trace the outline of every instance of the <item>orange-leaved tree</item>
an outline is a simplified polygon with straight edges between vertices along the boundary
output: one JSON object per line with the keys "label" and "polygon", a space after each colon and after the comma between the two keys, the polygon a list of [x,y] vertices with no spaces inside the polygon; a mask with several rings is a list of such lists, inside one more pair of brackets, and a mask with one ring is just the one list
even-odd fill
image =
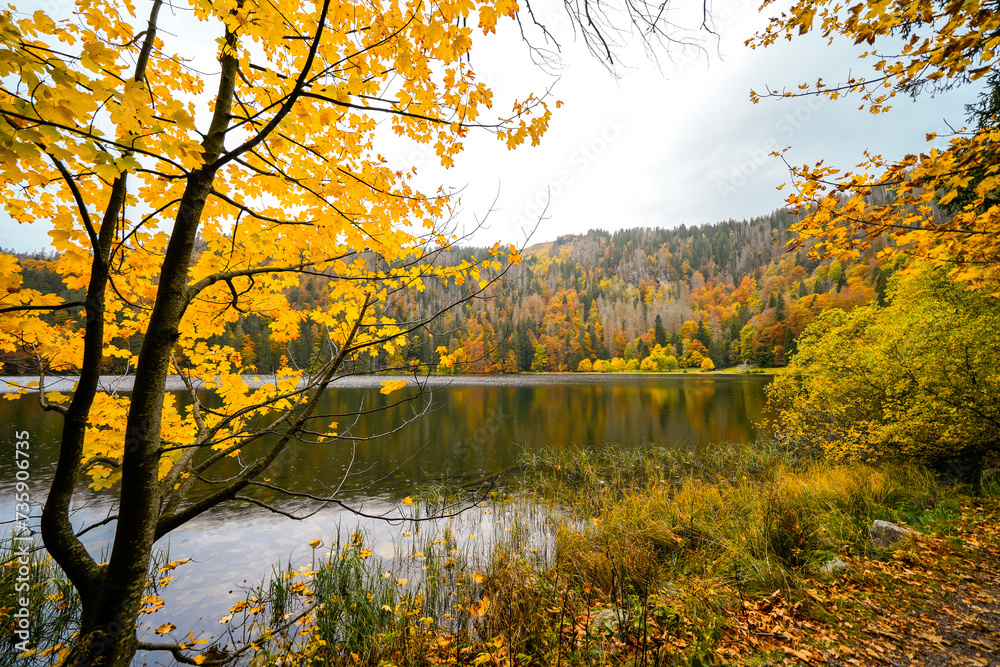
{"label": "orange-leaved tree", "polygon": [[870,248],[874,240],[887,237],[892,241],[885,253],[925,258],[936,266],[949,268],[952,279],[1000,297],[1000,158],[995,147],[1000,138],[998,86],[1000,82],[1000,6],[995,2],[964,2],[957,0],[894,0],[843,5],[829,0],[798,0],[789,10],[771,19],[768,28],[747,43],[754,47],[770,45],[781,37],[789,39],[808,32],[818,32],[831,41],[843,36],[866,49],[861,55],[874,66],[871,76],[856,76],[831,87],[821,81],[794,91],[768,92],[772,96],[824,95],[833,100],[851,94],[860,96],[861,106],[875,113],[887,112],[893,96],[939,91],[978,81],[988,83],[980,103],[972,108],[974,127],[956,132],[946,144],[893,161],[867,153],[858,171],[844,172],[823,163],[792,168],[795,191],[786,201],[801,218],[792,228],[798,235],[797,244],[814,238],[813,251],[851,257]]}
{"label": "orange-leaved tree", "polygon": [[[49,223],[57,256],[50,265],[78,301],[25,288],[17,260],[0,255],[0,350],[26,350],[36,361],[40,379],[31,385],[44,409],[63,417],[58,465],[40,520],[44,544],[78,591],[82,610],[76,642],[65,650],[65,664],[127,666],[138,649],[167,650],[183,662],[205,662],[182,645],[139,643],[135,630],[154,541],[219,503],[249,498],[269,465],[289,446],[324,447],[336,442],[336,425],[319,413],[320,395],[353,359],[392,350],[436,312],[403,323],[392,318],[396,296],[432,281],[465,283],[467,298],[479,292],[518,257],[515,248],[495,246],[490,256],[448,267],[434,263],[434,254],[454,242],[446,225],[453,202],[441,193],[426,195],[412,185],[413,170],[378,153],[387,132],[424,145],[448,167],[471,128],[487,128],[512,147],[540,138],[550,119],[545,102],[529,94],[508,113],[485,118],[493,97],[469,64],[474,32],[491,32],[500,18],[517,16],[514,0],[449,0],[364,3],[351,0],[194,2],[182,10],[157,0],[139,5],[101,0],[80,0],[69,17],[4,10],[0,14],[0,183],[6,213],[20,224]],[[248,384],[240,349],[212,344],[211,339],[248,312],[268,319],[272,340],[285,344],[311,325],[324,332],[328,353],[309,369],[282,368],[272,382]],[[87,551],[69,514],[77,482],[89,476],[92,487],[116,494],[115,537],[105,564]],[[127,361],[135,380],[132,394],[101,391],[100,374],[110,358]],[[326,284],[321,306],[297,310],[285,295],[305,279]],[[185,52],[200,49],[192,36],[208,32],[215,62],[191,62]],[[165,389],[168,375],[178,375],[190,389],[191,404],[184,407]],[[70,392],[49,392],[45,379],[55,373],[76,378]],[[198,388],[213,391],[222,404],[202,405]],[[217,473],[219,462],[239,460],[238,472]],[[168,31],[160,25],[169,10],[175,22]]]}

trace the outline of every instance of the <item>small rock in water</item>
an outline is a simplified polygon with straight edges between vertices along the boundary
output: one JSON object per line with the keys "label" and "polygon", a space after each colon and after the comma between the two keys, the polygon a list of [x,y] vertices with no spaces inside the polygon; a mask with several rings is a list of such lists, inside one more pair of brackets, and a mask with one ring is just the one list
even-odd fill
{"label": "small rock in water", "polygon": [[879,520],[875,520],[872,525],[869,532],[873,544],[878,548],[887,548],[900,540],[910,536],[919,536],[920,533],[911,529],[899,526],[889,522]]}

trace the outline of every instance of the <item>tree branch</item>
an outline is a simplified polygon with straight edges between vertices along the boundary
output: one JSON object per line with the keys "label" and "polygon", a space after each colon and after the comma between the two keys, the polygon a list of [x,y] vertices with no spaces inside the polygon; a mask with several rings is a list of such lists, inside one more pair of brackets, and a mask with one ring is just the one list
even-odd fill
{"label": "tree branch", "polygon": [[315,410],[323,392],[342,363],[350,344],[359,331],[363,318],[373,298],[369,293],[339,354],[328,363],[320,381],[313,390],[313,395],[295,422],[285,429],[278,441],[271,449],[243,471],[232,484],[174,513],[159,517],[156,529],[156,537],[158,538],[219,503],[230,499],[246,486],[252,478],[264,471],[285,447]]}

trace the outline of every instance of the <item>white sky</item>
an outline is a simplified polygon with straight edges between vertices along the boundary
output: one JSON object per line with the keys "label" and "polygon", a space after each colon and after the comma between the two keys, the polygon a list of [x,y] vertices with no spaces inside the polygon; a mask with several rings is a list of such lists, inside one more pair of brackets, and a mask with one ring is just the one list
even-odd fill
{"label": "white sky", "polygon": [[[793,88],[821,77],[829,85],[862,71],[861,48],[846,43],[831,45],[813,35],[754,51],[743,43],[767,23],[756,2],[724,0],[714,3],[718,44],[710,59],[681,56],[676,64],[660,57],[661,71],[638,50],[625,54],[632,68],[617,81],[577,43],[563,52],[568,65],[553,94],[564,103],[539,147],[510,152],[485,140],[463,155],[455,172],[443,176],[452,183],[468,183],[463,199],[467,224],[487,209],[499,188],[498,210],[490,218],[491,228],[476,235],[483,243],[493,239],[520,240],[523,228],[534,220],[550,186],[551,198],[546,218],[531,241],[547,241],[564,234],[602,228],[608,231],[639,226],[670,227],[762,215],[782,206],[785,193],[775,189],[789,179],[786,166],[769,152],[791,146],[787,156],[792,164],[826,162],[848,169],[860,163],[865,149],[890,158],[927,149],[924,134],[964,125],[964,104],[973,100],[978,89],[973,87],[933,98],[896,97],[893,111],[877,116],[861,110],[853,97],[830,102],[824,98],[766,99],[755,105],[749,99],[750,90]],[[505,89],[531,75],[531,68],[518,61],[498,67],[495,74]]]}
{"label": "white sky", "polygon": [[[657,52],[659,68],[630,35],[631,48],[618,51],[624,61],[617,80],[574,37],[558,0],[535,0],[536,12],[561,41],[564,66],[551,97],[563,101],[540,145],[510,151],[492,136],[472,133],[453,170],[440,169],[425,148],[394,149],[386,154],[420,166],[420,183],[432,192],[439,183],[463,189],[459,228],[472,229],[497,200],[487,226],[472,239],[477,243],[522,242],[548,199],[548,211],[531,240],[535,243],[594,228],[613,230],[641,226],[671,227],[762,215],[782,205],[784,193],[775,188],[789,179],[782,161],[767,154],[790,145],[789,161],[799,164],[821,160],[848,169],[861,161],[864,149],[890,158],[926,149],[924,134],[964,125],[964,104],[973,100],[978,89],[971,87],[934,98],[896,98],[893,111],[879,116],[860,111],[854,97],[832,102],[817,98],[773,99],[751,104],[749,90],[792,88],[821,77],[830,85],[865,70],[857,57],[863,49],[842,42],[831,46],[811,35],[755,52],[743,45],[774,11],[759,13],[757,1],[721,0],[714,3],[716,39],[703,35],[709,54],[698,56],[693,51]],[[542,92],[556,80],[534,65],[515,25],[506,19],[497,24],[500,34],[480,40],[473,50],[473,66],[496,93],[496,113],[508,112],[511,98]],[[47,230],[35,225],[21,227],[0,216],[0,245],[24,252],[48,245]],[[694,27],[700,22],[700,3],[672,0],[685,11],[674,15],[673,22]],[[37,0],[16,3],[21,11],[67,7],[65,0]]]}

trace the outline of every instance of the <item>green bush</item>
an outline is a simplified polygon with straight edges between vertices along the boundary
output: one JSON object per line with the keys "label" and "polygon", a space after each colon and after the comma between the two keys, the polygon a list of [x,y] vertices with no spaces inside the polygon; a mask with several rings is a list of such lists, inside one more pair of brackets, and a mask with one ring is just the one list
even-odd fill
{"label": "green bush", "polygon": [[883,309],[873,305],[848,312],[836,309],[825,312],[803,332],[788,372],[777,377],[769,389],[770,405],[777,415],[775,426],[778,437],[798,447],[818,450],[833,458],[871,461],[882,459],[919,460],[930,463],[949,462],[959,477],[978,471],[978,462],[1000,450],[1000,381],[996,363],[1000,356],[1000,300],[952,284],[944,272],[925,266],[898,278],[891,291],[892,302]]}

